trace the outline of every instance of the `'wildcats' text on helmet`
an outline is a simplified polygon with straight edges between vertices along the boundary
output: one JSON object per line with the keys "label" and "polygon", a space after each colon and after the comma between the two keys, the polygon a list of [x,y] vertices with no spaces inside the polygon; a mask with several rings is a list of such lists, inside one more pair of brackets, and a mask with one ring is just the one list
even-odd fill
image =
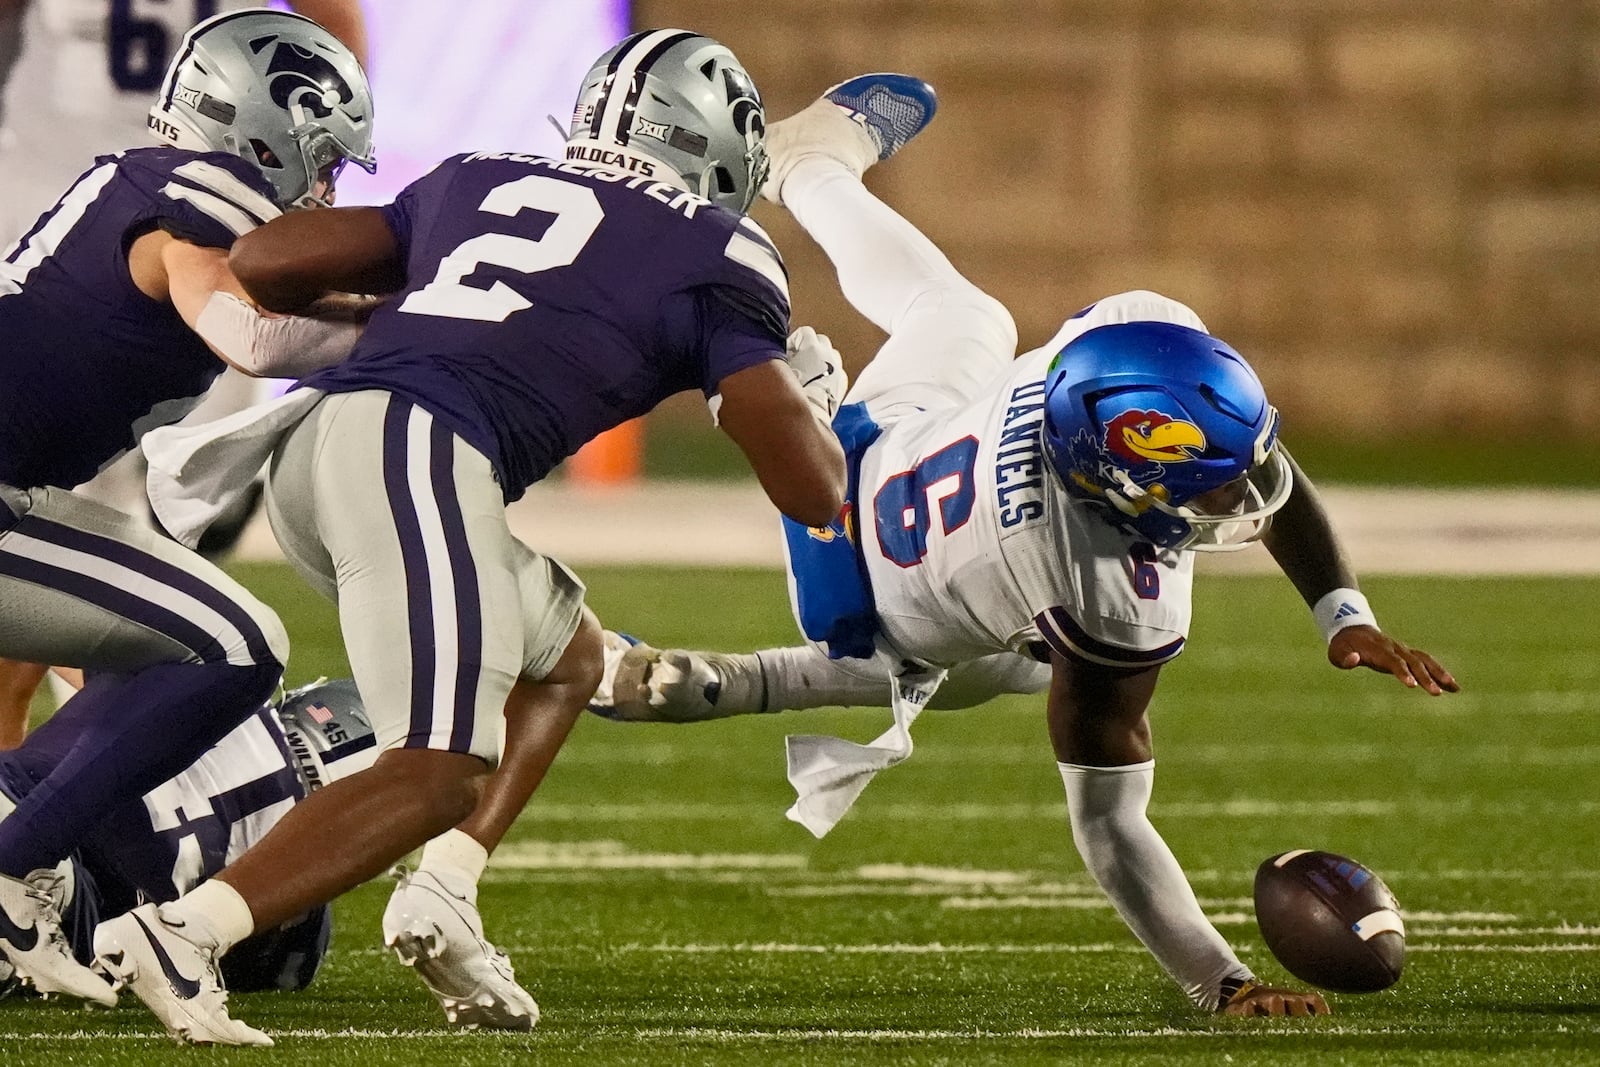
{"label": "'wildcats' text on helmet", "polygon": [[668,180],[675,174],[687,189],[719,205],[743,213],[751,204],[768,176],[764,109],[753,81],[729,49],[714,40],[685,30],[663,29],[636,33],[600,57],[583,80],[570,125],[566,157]]}

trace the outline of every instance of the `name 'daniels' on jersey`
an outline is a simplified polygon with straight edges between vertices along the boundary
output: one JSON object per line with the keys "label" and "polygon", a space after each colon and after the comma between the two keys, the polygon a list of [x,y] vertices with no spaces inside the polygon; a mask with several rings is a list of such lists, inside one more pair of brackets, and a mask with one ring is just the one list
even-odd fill
{"label": "name 'daniels' on jersey", "polygon": [[1012,391],[1001,430],[1001,435],[996,452],[995,474],[996,498],[1001,528],[1009,528],[1044,516],[1042,476],[1043,467],[1041,429],[1044,408],[1045,382],[1040,380],[1021,384]]}

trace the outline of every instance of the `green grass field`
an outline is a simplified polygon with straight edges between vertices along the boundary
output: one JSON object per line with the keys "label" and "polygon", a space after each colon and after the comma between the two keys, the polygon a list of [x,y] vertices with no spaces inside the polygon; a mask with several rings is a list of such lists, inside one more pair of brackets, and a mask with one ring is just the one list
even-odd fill
{"label": "green grass field", "polygon": [[[1198,1015],[1104,904],[1075,855],[1038,700],[1011,699],[971,712],[929,712],[917,723],[917,754],[879,777],[841,826],[820,843],[781,816],[792,795],[782,775],[785,732],[836,732],[864,741],[883,728],[887,712],[831,711],[680,727],[584,721],[488,875],[481,902],[492,935],[510,950],[546,1014],[532,1036],[452,1033],[418,982],[375,947],[386,886],[371,884],[340,902],[334,949],[314,987],[302,995],[236,997],[236,1012],[277,1035],[275,1050],[177,1050],[136,1002],[98,1015],[52,1003],[0,1002],[0,1053],[8,1064],[300,1063],[334,1065],[552,1063],[1350,1063],[1354,1064],[1600,1063],[1600,870],[1596,767],[1600,762],[1600,580],[1371,580],[1365,583],[1386,627],[1443,658],[1467,692],[1431,700],[1376,675],[1339,673],[1325,665],[1311,621],[1283,580],[1202,578],[1189,652],[1169,668],[1153,712],[1159,761],[1153,817],[1188,870],[1204,907],[1264,979],[1288,982],[1256,934],[1248,894],[1260,860],[1290,847],[1320,847],[1357,856],[1384,876],[1408,913],[1410,955],[1402,983],[1381,995],[1330,996],[1336,1015],[1311,1021],[1225,1019]],[[586,575],[602,618],[659,642],[749,648],[791,637],[778,573],[594,570]],[[282,612],[298,643],[291,681],[342,669],[331,612],[279,566],[242,571]]]}

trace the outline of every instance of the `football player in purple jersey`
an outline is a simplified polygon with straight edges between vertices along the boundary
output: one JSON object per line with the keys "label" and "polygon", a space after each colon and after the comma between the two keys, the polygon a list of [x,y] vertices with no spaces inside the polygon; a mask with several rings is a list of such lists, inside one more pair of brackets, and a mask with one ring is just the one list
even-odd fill
{"label": "football player in purple jersey", "polygon": [[90,681],[58,714],[77,739],[0,827],[0,952],[34,986],[111,1004],[113,990],[66,953],[53,903],[31,878],[54,867],[103,811],[158,784],[262,705],[277,684],[287,653],[287,637],[274,613],[215,567],[122,514],[68,491],[137,443],[148,429],[180,417],[228,363],[252,373],[300,374],[347,355],[359,327],[262,315],[244,300],[226,262],[236,236],[292,207],[328,202],[337,170],[347,160],[371,167],[371,101],[364,74],[349,50],[308,18],[256,9],[217,17],[188,34],[151,113],[150,128],[166,145],[101,156],[0,258],[0,630],[0,654],[13,660],[85,668]]}
{"label": "football player in purple jersey", "polygon": [[263,410],[260,427],[220,435],[215,456],[274,431],[267,511],[287,556],[313,585],[337,601],[347,650],[382,752],[373,768],[316,792],[218,876],[171,904],[142,907],[96,931],[96,953],[182,1038],[238,1043],[269,1041],[228,1016],[216,960],[234,944],[359,884],[423,843],[426,884],[403,880],[385,918],[385,939],[423,974],[453,1022],[504,1027],[532,1025],[526,1006],[477,1003],[467,988],[421,969],[458,948],[440,933],[439,909],[466,905],[487,857],[534,790],[601,675],[601,632],[574,574],[511,536],[503,508],[589,440],[685,389],[699,390],[780,511],[808,525],[830,521],[843,503],[846,468],[829,422],[844,386],[836,355],[806,332],[787,342],[789,304],[785,266],[765,232],[744,214],[767,176],[763,108],[752,80],[727,48],[693,32],[654,29],[631,36],[601,57],[581,85],[564,160],[502,150],[452,156],[385,205],[280,217],[238,243],[229,260],[249,295],[270,311],[299,313],[329,292],[396,293],[374,315],[352,355]]}
{"label": "football player in purple jersey", "polygon": [[963,278],[927,238],[868,191],[858,179],[884,138],[914,136],[934,113],[932,89],[907,76],[878,74],[847,81],[771,131],[773,178],[765,194],[782,203],[827,253],[852,304],[891,335],[852,388],[836,422],[859,472],[845,523],[813,531],[786,524],[796,617],[810,644],[741,655],[652,648],[613,633],[597,713],[622,719],[688,721],[828,705],[892,706],[895,725],[868,746],[832,738],[790,737],[787,768],[799,798],[787,814],[820,838],[840,819],[873,774],[911,755],[910,723],[924,706],[974,707],[1002,693],[1046,693],[1045,714],[1079,854],[1113,906],[1198,1008],[1242,1015],[1315,1015],[1328,1011],[1320,994],[1260,985],[1202,911],[1177,860],[1146,815],[1155,771],[1148,709],[1163,664],[1180,654],[1187,639],[1196,553],[1262,542],[1303,598],[1326,638],[1328,662],[1342,669],[1367,667],[1432,696],[1458,691],[1456,680],[1431,656],[1379,629],[1312,485],[1277,442],[1278,417],[1253,370],[1181,303],[1143,290],[1107,297],[1072,315],[1046,345],[1015,357],[1016,329],[1006,309]]}

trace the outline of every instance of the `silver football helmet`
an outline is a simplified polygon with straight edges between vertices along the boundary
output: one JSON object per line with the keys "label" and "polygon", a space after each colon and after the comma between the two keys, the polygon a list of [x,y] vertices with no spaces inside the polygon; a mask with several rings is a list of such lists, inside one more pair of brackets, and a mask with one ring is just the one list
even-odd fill
{"label": "silver football helmet", "polygon": [[148,127],[158,138],[182,148],[236,154],[257,166],[275,189],[282,207],[326,205],[329,198],[314,195],[319,176],[333,180],[347,160],[372,173],[375,168],[371,134],[373,103],[365,73],[349,48],[311,19],[286,12],[253,9],[217,15],[195,26],[184,37],[149,114]]}
{"label": "silver football helmet", "polygon": [[765,117],[760,97],[750,76],[728,48],[710,38],[684,30],[660,29],[634,34],[601,56],[584,78],[569,129],[566,156],[569,160],[596,162],[650,176],[661,166],[680,177],[689,190],[732,210],[745,213],[767,178],[769,164],[765,148]]}
{"label": "silver football helmet", "polygon": [[379,754],[374,731],[360,694],[352,679],[331,680],[319,680],[285,694],[277,710],[297,772],[311,791],[371,766]]}

